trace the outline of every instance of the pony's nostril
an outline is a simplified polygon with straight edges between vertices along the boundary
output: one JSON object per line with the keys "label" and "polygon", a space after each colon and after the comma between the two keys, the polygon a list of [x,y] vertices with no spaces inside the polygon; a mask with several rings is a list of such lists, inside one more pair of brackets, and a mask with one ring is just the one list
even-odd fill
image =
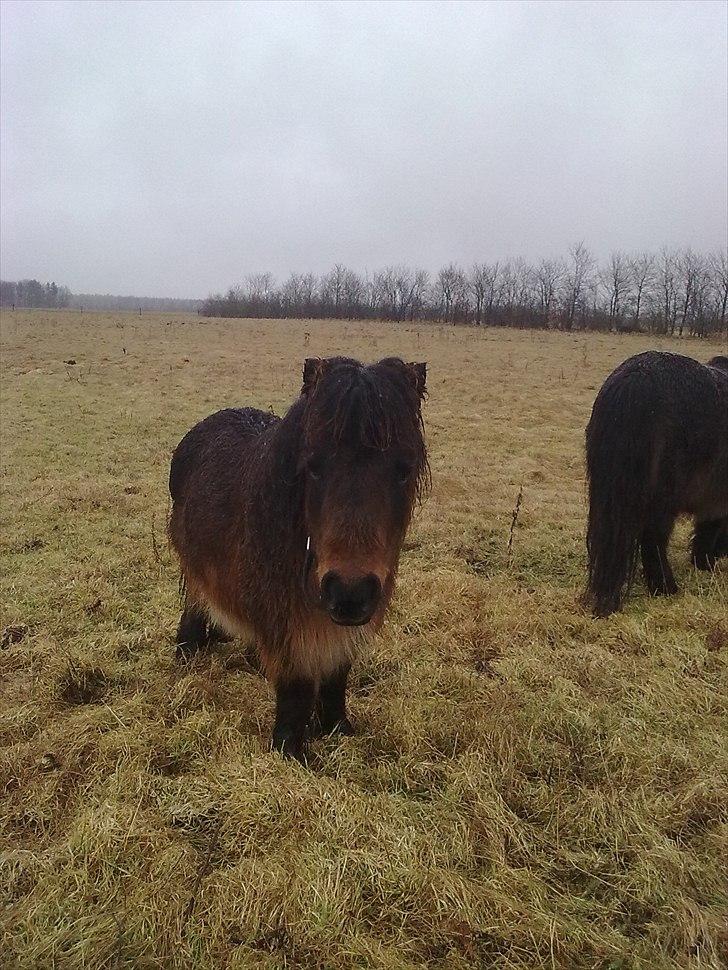
{"label": "pony's nostril", "polygon": [[329,571],[323,577],[320,584],[321,601],[325,608],[330,609],[338,597],[339,589],[341,583],[339,577],[333,571]]}
{"label": "pony's nostril", "polygon": [[363,603],[374,606],[378,603],[382,590],[380,581],[377,576],[370,574],[359,581],[356,593],[359,600]]}
{"label": "pony's nostril", "polygon": [[345,580],[337,573],[330,571],[321,580],[321,598],[322,604],[336,622],[351,625],[366,623],[370,620],[380,600],[382,589],[380,580],[373,573],[351,580]]}

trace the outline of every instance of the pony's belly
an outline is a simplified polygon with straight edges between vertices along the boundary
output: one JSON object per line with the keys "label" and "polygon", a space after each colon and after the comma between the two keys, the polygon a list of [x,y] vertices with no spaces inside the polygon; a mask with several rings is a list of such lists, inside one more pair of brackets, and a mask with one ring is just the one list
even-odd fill
{"label": "pony's belly", "polygon": [[206,611],[210,621],[230,636],[250,643],[254,642],[255,636],[252,625],[248,621],[241,617],[235,616],[217,606],[216,603],[206,602]]}
{"label": "pony's belly", "polygon": [[255,638],[253,625],[245,614],[237,608],[233,610],[228,604],[222,602],[218,591],[219,587],[215,582],[205,582],[201,577],[188,574],[185,576],[188,592],[192,598],[207,615],[210,622],[214,624],[229,636],[252,643]]}

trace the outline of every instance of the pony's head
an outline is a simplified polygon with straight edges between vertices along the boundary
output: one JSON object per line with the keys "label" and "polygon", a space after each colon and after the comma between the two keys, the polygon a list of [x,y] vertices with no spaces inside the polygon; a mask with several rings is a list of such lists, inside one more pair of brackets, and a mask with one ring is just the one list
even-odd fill
{"label": "pony's head", "polygon": [[408,364],[394,357],[369,366],[344,357],[326,359],[312,358],[305,360],[302,393],[304,400],[298,470],[305,480],[304,510],[308,549],[305,583],[309,593],[337,625],[363,625],[382,614],[393,588],[402,542],[415,505],[430,481],[420,405],[425,394],[426,364]]}

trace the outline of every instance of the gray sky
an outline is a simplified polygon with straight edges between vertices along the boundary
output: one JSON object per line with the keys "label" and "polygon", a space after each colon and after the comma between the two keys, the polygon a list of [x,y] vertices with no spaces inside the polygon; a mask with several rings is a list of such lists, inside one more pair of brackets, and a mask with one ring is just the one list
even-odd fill
{"label": "gray sky", "polygon": [[8,280],[29,276],[66,283],[75,291],[203,297],[257,271],[323,271],[339,260],[360,271],[399,261],[433,270],[443,264],[521,255],[532,259],[564,253],[569,244],[583,237],[595,252],[690,245],[701,251],[725,246],[727,214],[727,9],[723,0],[680,2],[298,2],[4,2],[2,6],[2,276]]}

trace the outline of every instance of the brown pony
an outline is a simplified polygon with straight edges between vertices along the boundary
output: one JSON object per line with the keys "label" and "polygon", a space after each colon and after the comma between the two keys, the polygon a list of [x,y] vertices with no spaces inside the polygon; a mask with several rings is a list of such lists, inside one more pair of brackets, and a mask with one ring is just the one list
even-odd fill
{"label": "brown pony", "polygon": [[369,366],[342,357],[305,360],[302,393],[283,418],[251,408],[225,409],[205,418],[185,435],[172,456],[169,485],[173,502],[168,534],[180,560],[185,601],[177,635],[177,657],[184,659],[223,635],[255,639],[264,672],[276,687],[276,707],[273,747],[302,760],[311,718],[321,733],[353,733],[345,708],[346,679],[358,647],[380,626],[393,592],[401,547],[414,507],[430,480],[421,414],[427,366],[389,358]]}

